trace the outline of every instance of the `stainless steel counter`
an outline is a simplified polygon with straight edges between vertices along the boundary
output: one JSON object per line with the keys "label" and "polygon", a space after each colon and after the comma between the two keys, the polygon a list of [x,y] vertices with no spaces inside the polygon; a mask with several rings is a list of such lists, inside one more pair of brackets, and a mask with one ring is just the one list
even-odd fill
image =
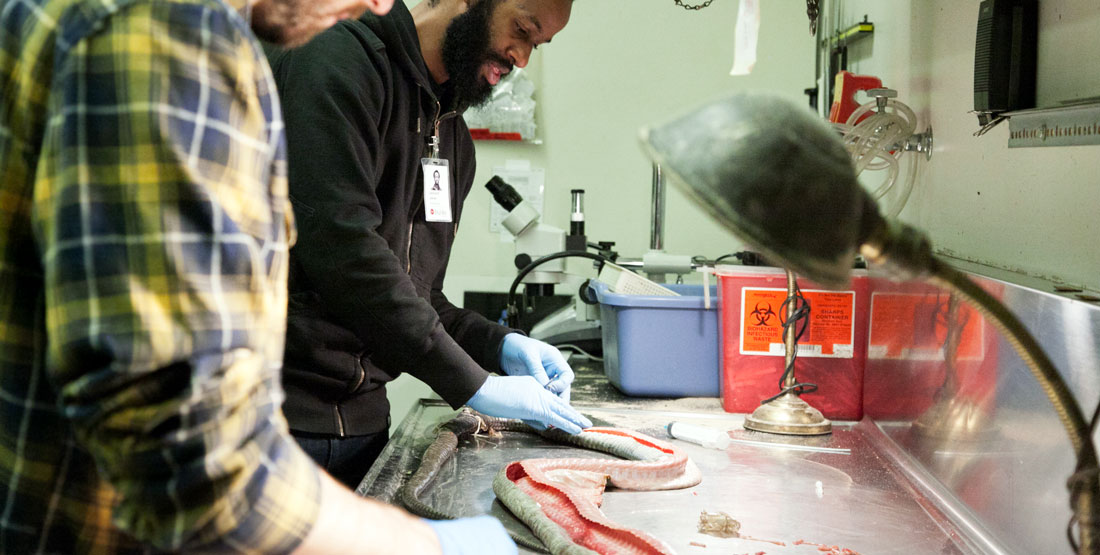
{"label": "stainless steel counter", "polygon": [[[670,544],[679,553],[821,553],[818,546],[836,546],[864,554],[975,553],[998,551],[982,540],[980,530],[967,524],[964,512],[931,481],[921,479],[921,468],[913,468],[904,452],[873,422],[837,423],[831,436],[795,438],[744,431],[741,426],[743,416],[724,413],[717,398],[667,400],[626,398],[610,387],[597,368],[578,364],[573,404],[597,424],[635,429],[658,438],[669,438],[663,427],[673,419],[730,431],[733,442],[724,452],[676,440],[696,462],[704,474],[702,484],[689,489],[661,492],[607,491],[602,509],[609,517],[626,525],[650,531]],[[500,468],[512,460],[546,456],[609,456],[553,444],[528,434],[507,434],[501,439],[475,438],[460,446],[459,455],[447,466],[425,496],[433,506],[462,517],[490,512],[515,529],[522,527],[495,501],[490,482]],[[405,419],[356,492],[391,503],[400,485],[418,465],[421,452],[435,438],[435,427],[450,418],[454,411],[439,401],[421,400]],[[742,538],[721,539],[696,532],[700,511],[723,511],[741,523]]]}
{"label": "stainless steel counter", "polygon": [[[1072,447],[1046,394],[1013,349],[979,316],[958,312],[952,320],[948,295],[922,282],[893,282],[873,277],[870,286],[869,344],[862,384],[863,421],[836,424],[833,435],[810,440],[749,433],[741,428],[741,416],[724,413],[718,398],[646,399],[624,397],[610,385],[597,366],[577,364],[572,402],[598,423],[636,429],[663,438],[668,421],[683,420],[730,431],[735,442],[724,452],[683,444],[705,473],[703,483],[689,490],[653,493],[607,492],[604,509],[613,519],[654,532],[682,553],[820,553],[814,545],[791,545],[798,539],[864,553],[912,553],[1071,554],[1065,531],[1071,515],[1066,482],[1075,465]],[[1094,295],[1040,280],[993,273],[955,262],[1016,313],[1054,362],[1086,415],[1092,414],[1100,397],[1100,303]],[[498,442],[476,441],[466,448],[430,494],[439,506],[463,515],[493,512],[511,518],[494,505],[489,480],[508,461],[563,450],[530,437],[507,437]],[[406,419],[358,490],[389,502],[434,435],[433,427],[452,412],[438,403],[422,402]],[[697,534],[695,524],[700,511],[725,511],[742,524],[742,534],[784,545],[745,539],[720,539]],[[910,310],[890,310],[897,299],[912,301]],[[1100,429],[1092,439],[1100,444]]]}

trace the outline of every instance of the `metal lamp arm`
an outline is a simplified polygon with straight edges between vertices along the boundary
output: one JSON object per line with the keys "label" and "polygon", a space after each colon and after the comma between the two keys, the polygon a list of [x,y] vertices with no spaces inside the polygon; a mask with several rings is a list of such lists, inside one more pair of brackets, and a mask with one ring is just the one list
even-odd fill
{"label": "metal lamp arm", "polygon": [[1095,456],[1089,437],[1089,427],[1075,398],[1048,357],[1034,338],[1015,316],[996,299],[961,272],[944,263],[937,261],[932,274],[926,279],[931,283],[956,294],[969,302],[1001,332],[1027,365],[1051,401],[1070,438],[1077,458],[1088,455]]}
{"label": "metal lamp arm", "polygon": [[963,273],[938,260],[932,262],[932,274],[926,279],[931,283],[956,294],[967,301],[998,329],[1026,364],[1049,398],[1066,430],[1075,452],[1077,465],[1067,484],[1071,494],[1071,504],[1080,529],[1079,553],[1094,553],[1100,550],[1100,507],[1097,503],[1100,480],[1100,469],[1091,436],[1091,428],[1072,393],[1048,357],[1031,334],[1013,313]]}
{"label": "metal lamp arm", "polygon": [[921,278],[967,301],[1001,333],[1025,363],[1048,397],[1067,432],[1076,456],[1076,467],[1067,484],[1071,496],[1070,503],[1080,530],[1080,546],[1075,542],[1071,530],[1068,535],[1071,543],[1081,554],[1100,553],[1100,468],[1092,438],[1092,430],[1074,396],[1040,345],[1012,312],[968,277],[935,256],[927,236],[916,228],[894,220],[886,220],[873,212],[864,214],[865,231],[859,250],[868,261],[900,279]]}

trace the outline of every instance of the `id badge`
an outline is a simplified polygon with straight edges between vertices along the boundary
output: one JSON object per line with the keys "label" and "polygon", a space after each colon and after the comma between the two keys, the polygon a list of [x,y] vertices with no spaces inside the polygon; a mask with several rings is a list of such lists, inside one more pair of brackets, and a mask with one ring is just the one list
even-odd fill
{"label": "id badge", "polygon": [[426,221],[431,222],[453,222],[450,199],[449,162],[445,159],[422,158],[421,162],[423,171],[424,185],[424,201]]}

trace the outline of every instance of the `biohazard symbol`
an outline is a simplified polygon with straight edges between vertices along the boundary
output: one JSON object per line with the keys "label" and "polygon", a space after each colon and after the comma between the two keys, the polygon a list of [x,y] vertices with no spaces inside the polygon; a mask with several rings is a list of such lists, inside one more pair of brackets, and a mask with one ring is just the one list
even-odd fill
{"label": "biohazard symbol", "polygon": [[760,326],[768,326],[771,318],[776,315],[769,303],[765,302],[758,302],[755,307],[755,308],[750,314],[755,317],[757,321],[755,325]]}

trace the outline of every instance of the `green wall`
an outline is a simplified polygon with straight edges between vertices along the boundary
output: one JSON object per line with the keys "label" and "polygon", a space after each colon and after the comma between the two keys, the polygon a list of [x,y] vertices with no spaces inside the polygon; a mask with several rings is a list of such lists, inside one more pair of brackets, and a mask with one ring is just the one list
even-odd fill
{"label": "green wall", "polygon": [[[541,47],[529,70],[536,81],[540,145],[480,141],[477,145],[479,167],[475,189],[467,201],[448,276],[447,293],[459,301],[463,290],[504,290],[514,275],[512,246],[488,230],[490,197],[483,185],[492,175],[492,168],[509,159],[526,159],[546,172],[544,224],[568,229],[570,189],[583,187],[589,240],[613,240],[624,257],[641,257],[649,247],[652,167],[639,148],[638,129],[645,124],[658,123],[708,100],[738,91],[767,91],[805,103],[803,89],[813,85],[813,46],[802,0],[761,1],[759,57],[751,76],[730,77],[738,1],[715,0],[709,8],[688,12],[668,0],[576,0],[569,25],[548,45]],[[716,226],[675,189],[668,197],[666,252],[716,257],[741,248],[733,236]],[[588,266],[580,263],[570,266],[582,270]]]}

